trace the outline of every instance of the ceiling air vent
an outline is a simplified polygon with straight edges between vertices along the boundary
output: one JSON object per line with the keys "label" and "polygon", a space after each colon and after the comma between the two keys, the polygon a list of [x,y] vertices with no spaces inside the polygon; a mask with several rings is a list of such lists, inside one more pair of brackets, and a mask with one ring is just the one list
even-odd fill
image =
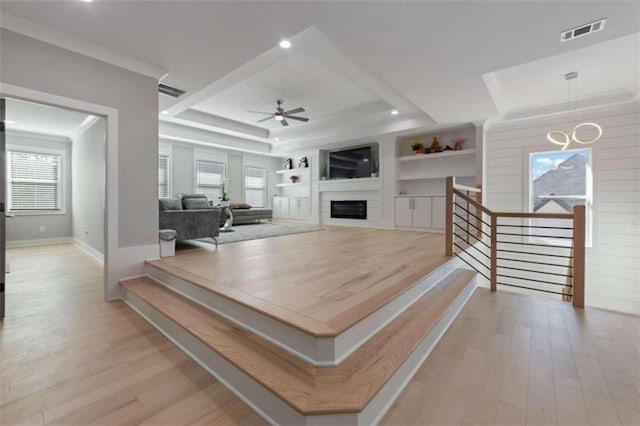
{"label": "ceiling air vent", "polygon": [[187,92],[183,90],[163,83],[159,83],[158,87],[159,93],[176,98],[177,98]]}
{"label": "ceiling air vent", "polygon": [[577,38],[600,31],[605,28],[606,18],[603,19],[587,24],[568,30],[561,32],[561,42],[565,42]]}

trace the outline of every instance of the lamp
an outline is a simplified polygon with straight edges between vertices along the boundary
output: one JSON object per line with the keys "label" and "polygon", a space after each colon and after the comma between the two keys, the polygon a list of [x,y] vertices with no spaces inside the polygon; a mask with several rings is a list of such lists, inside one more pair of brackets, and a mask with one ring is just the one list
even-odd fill
{"label": "lamp", "polygon": [[[603,132],[601,126],[593,122],[584,122],[575,126],[568,132],[560,130],[554,130],[547,133],[547,140],[556,145],[562,146],[561,150],[565,150],[574,142],[578,144],[586,145],[594,143],[599,140]],[[596,131],[596,136],[590,139],[585,140],[578,138],[578,130],[586,128],[590,128]],[[577,79],[578,75],[578,72],[572,72],[565,74],[565,79],[570,83],[571,80]],[[578,102],[577,83],[576,81],[575,111],[578,111]],[[569,98],[571,99],[571,89],[569,86]]]}

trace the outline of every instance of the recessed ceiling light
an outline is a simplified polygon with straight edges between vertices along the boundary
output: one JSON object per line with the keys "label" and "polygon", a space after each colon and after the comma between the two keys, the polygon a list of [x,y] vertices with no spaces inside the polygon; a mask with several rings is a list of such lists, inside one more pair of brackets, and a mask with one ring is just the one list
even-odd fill
{"label": "recessed ceiling light", "polygon": [[290,41],[286,40],[282,40],[279,44],[280,47],[284,49],[287,49],[291,47],[292,45]]}
{"label": "recessed ceiling light", "polygon": [[165,110],[161,112],[161,114],[166,115],[170,114],[169,113],[169,112]]}
{"label": "recessed ceiling light", "polygon": [[93,0],[81,0],[82,2],[89,3],[93,2]]}
{"label": "recessed ceiling light", "polygon": [[396,109],[394,109],[391,111],[391,115],[398,115],[399,113],[400,112]]}
{"label": "recessed ceiling light", "polygon": [[281,139],[277,137],[273,139],[276,141],[279,141]]}
{"label": "recessed ceiling light", "polygon": [[7,124],[15,124],[15,122],[11,120],[5,120],[4,123]]}

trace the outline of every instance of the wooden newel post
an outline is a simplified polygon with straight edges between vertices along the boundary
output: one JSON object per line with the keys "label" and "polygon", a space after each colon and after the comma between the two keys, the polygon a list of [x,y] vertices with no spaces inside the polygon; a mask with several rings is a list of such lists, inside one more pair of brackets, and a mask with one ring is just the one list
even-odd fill
{"label": "wooden newel post", "polygon": [[454,199],[453,201],[454,196],[453,192],[454,186],[454,178],[450,176],[446,178],[446,224],[445,235],[446,241],[445,256],[453,256],[453,237],[454,215],[454,205],[453,207]]}
{"label": "wooden newel post", "polygon": [[498,246],[497,237],[497,217],[494,213],[491,216],[491,241],[490,248],[491,252],[490,259],[490,275],[491,279],[490,286],[491,291],[497,291],[497,244]]}
{"label": "wooden newel post", "polygon": [[585,210],[585,206],[578,205],[573,208],[573,268],[572,272],[573,278],[573,306],[583,308],[584,304],[585,268],[585,231],[586,227]]}

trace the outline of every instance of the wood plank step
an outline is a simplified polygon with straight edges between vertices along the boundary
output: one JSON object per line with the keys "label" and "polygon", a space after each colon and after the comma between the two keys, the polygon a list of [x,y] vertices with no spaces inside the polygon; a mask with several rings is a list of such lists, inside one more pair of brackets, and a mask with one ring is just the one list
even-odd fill
{"label": "wood plank step", "polygon": [[144,301],[190,333],[221,356],[303,415],[317,415],[355,413],[361,412],[447,311],[453,302],[472,282],[475,272],[457,269],[379,332],[336,367],[316,367],[308,363],[195,303],[175,293],[148,277],[135,278],[120,283],[126,290]]}

